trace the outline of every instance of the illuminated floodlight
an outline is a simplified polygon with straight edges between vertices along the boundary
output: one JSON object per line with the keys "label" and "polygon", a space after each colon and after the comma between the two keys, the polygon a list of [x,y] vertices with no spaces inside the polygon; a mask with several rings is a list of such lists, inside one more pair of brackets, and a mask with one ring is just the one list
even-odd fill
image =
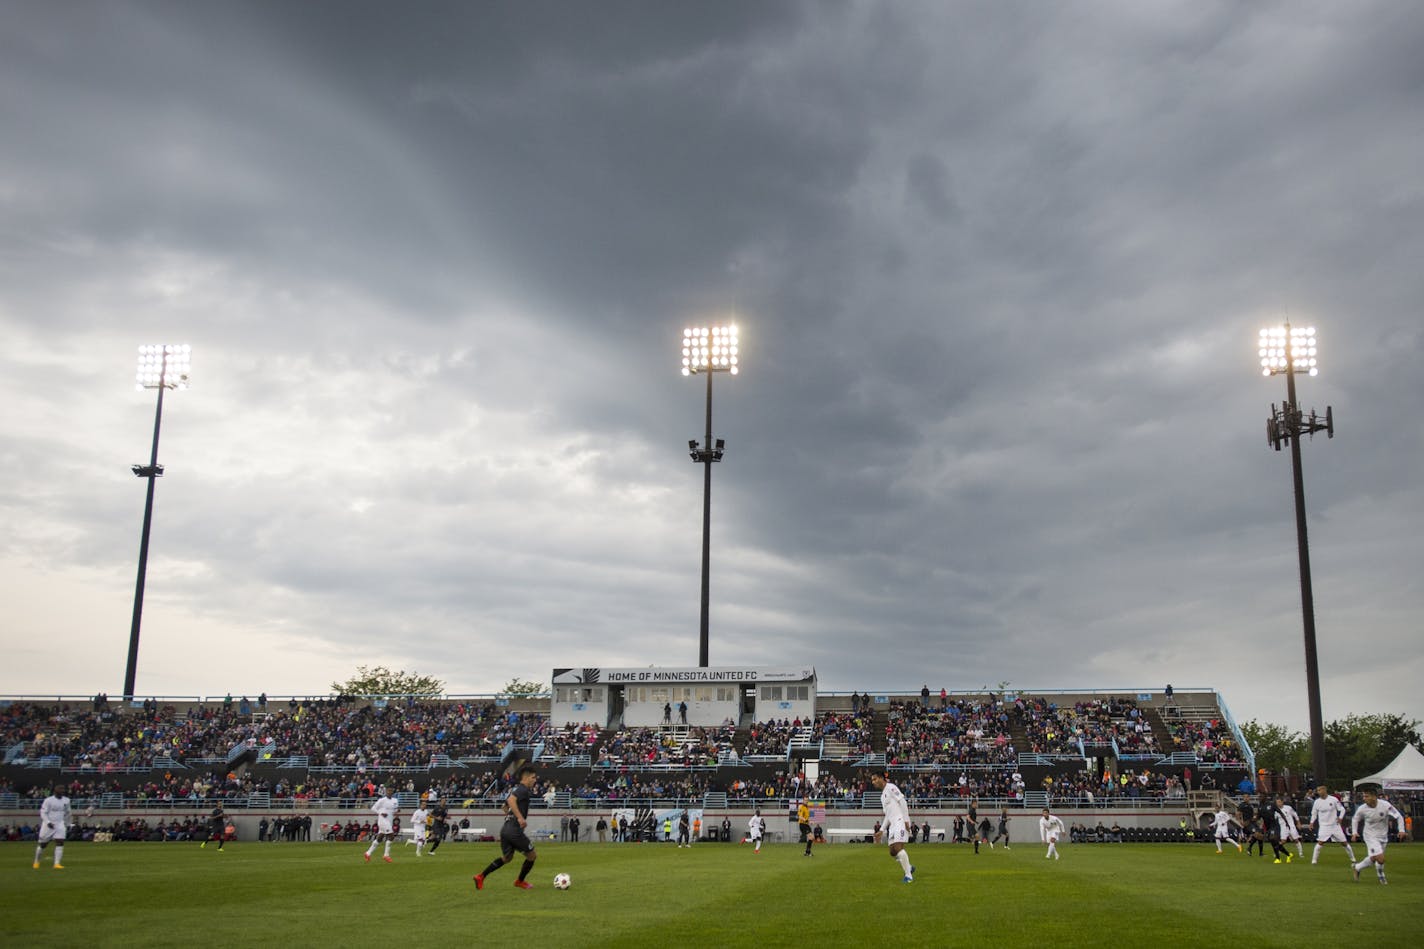
{"label": "illuminated floodlight", "polygon": [[1260,329],[1258,337],[1258,355],[1263,376],[1269,376],[1289,371],[1316,376],[1318,371],[1316,331],[1314,327],[1293,327],[1286,325]]}
{"label": "illuminated floodlight", "polygon": [[737,326],[728,324],[724,326],[690,327],[685,329],[682,344],[682,375],[692,375],[701,372],[725,371],[737,375],[739,371],[739,347]]}
{"label": "illuminated floodlight", "polygon": [[146,345],[138,347],[136,389],[188,389],[191,366],[191,347],[186,344],[167,344],[163,345]]}
{"label": "illuminated floodlight", "polygon": [[1322,418],[1313,407],[1307,414],[1297,400],[1296,375],[1318,375],[1318,343],[1315,327],[1296,327],[1286,324],[1260,329],[1258,333],[1258,357],[1263,376],[1285,375],[1287,400],[1278,406],[1273,403],[1267,422],[1268,443],[1276,452],[1289,445],[1291,459],[1299,566],[1312,765],[1314,783],[1326,784],[1326,758],[1313,593],[1309,555],[1301,445],[1302,439],[1323,431],[1331,438],[1334,433],[1333,409],[1328,405]]}

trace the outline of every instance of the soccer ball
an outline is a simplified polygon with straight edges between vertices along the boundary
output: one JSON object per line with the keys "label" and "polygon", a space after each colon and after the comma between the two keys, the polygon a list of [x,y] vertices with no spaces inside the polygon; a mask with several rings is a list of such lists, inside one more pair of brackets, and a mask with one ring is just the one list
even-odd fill
{"label": "soccer ball", "polygon": [[554,878],[553,885],[556,889],[565,890],[569,888],[571,884],[571,877],[566,873],[557,873]]}

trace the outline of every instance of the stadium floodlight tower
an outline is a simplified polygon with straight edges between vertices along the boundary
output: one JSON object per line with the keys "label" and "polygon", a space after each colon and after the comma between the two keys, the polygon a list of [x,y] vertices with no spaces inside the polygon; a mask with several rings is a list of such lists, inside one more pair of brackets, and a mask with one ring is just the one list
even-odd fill
{"label": "stadium floodlight tower", "polygon": [[147,345],[138,347],[136,389],[157,389],[157,401],[149,465],[132,465],[135,476],[148,480],[131,628],[123,692],[125,703],[134,699],[138,650],[156,479],[163,475],[164,467],[157,462],[164,394],[167,389],[187,389],[189,381],[191,346],[182,345]]}
{"label": "stadium floodlight tower", "polygon": [[712,439],[712,409],[713,377],[718,372],[727,372],[735,376],[739,371],[738,328],[733,324],[717,326],[690,327],[684,330],[682,345],[682,375],[687,376],[703,373],[706,377],[706,415],[705,440],[700,447],[695,438],[688,442],[691,460],[704,466],[699,667],[709,667],[710,546],[710,500],[712,463],[721,461],[725,450],[725,439]]}
{"label": "stadium floodlight tower", "polygon": [[1317,376],[1317,341],[1314,327],[1293,327],[1287,324],[1259,330],[1258,353],[1263,376],[1286,375],[1287,401],[1279,408],[1272,402],[1272,414],[1267,423],[1268,442],[1277,452],[1286,441],[1290,446],[1297,534],[1312,755],[1315,783],[1324,783],[1327,779],[1313,601],[1300,445],[1300,438],[1324,430],[1333,439],[1333,410],[1328,406],[1322,419],[1313,408],[1307,416],[1297,402],[1295,379],[1297,373]]}

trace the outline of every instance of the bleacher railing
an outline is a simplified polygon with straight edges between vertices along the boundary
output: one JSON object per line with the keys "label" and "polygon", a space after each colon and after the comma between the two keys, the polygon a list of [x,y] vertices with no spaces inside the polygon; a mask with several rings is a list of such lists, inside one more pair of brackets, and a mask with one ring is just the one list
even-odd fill
{"label": "bleacher railing", "polygon": [[[203,816],[219,803],[228,811],[280,811],[339,810],[368,815],[373,797],[284,797],[261,791],[233,797],[215,796],[168,799],[111,793],[71,799],[74,809],[96,808],[94,817],[76,817],[77,823],[100,824],[111,822],[119,811]],[[642,806],[657,807],[678,806],[741,809],[756,807],[775,810],[789,807],[797,799],[781,793],[766,796],[725,792],[696,792],[687,795],[629,796],[608,792],[582,795],[559,794],[552,805],[537,797],[530,802],[534,810],[607,809]],[[1049,796],[1042,791],[1026,791],[1022,798],[980,795],[977,799],[981,812],[1003,807],[1033,811],[1045,806],[1066,810],[1181,810],[1186,806],[1183,798],[1110,796],[1092,798],[1078,794]],[[824,798],[828,810],[881,811],[879,792]],[[906,794],[913,811],[961,811],[968,802],[958,795],[932,797],[912,794]],[[489,795],[452,796],[453,812],[497,809],[503,799]],[[0,811],[17,811],[23,819],[38,811],[39,801],[13,794],[0,794]],[[418,794],[398,791],[404,812],[414,808]]]}

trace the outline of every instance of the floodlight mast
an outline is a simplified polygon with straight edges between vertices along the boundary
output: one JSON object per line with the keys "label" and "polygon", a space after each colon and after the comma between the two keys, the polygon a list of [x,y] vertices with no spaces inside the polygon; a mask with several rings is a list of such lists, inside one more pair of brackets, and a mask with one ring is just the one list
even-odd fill
{"label": "floodlight mast", "polygon": [[712,414],[713,377],[718,371],[736,375],[739,371],[738,327],[730,324],[725,326],[691,327],[684,330],[682,349],[682,375],[687,376],[702,373],[706,374],[705,441],[700,449],[695,440],[689,442],[690,457],[693,461],[704,465],[704,480],[699,659],[699,667],[704,668],[709,666],[710,555],[710,515],[711,465],[722,460],[725,448],[724,439],[712,439]]}
{"label": "floodlight mast", "polygon": [[134,475],[147,479],[146,501],[142,529],[131,629],[123,691],[124,702],[132,702],[135,692],[137,661],[156,478],[163,476],[163,467],[157,463],[164,395],[166,389],[184,389],[188,388],[191,346],[185,345],[149,345],[138,347],[137,389],[157,389],[157,401],[149,465],[132,465]]}
{"label": "floodlight mast", "polygon": [[1285,374],[1287,386],[1287,401],[1278,409],[1272,403],[1272,414],[1268,421],[1268,440],[1277,452],[1285,441],[1290,443],[1297,536],[1313,771],[1315,784],[1326,783],[1327,776],[1310,562],[1309,558],[1300,438],[1324,430],[1333,439],[1333,409],[1327,407],[1323,422],[1313,408],[1307,417],[1297,403],[1295,380],[1296,372],[1317,376],[1317,345],[1314,327],[1292,327],[1287,323],[1280,326],[1259,330],[1258,353],[1263,376]]}

